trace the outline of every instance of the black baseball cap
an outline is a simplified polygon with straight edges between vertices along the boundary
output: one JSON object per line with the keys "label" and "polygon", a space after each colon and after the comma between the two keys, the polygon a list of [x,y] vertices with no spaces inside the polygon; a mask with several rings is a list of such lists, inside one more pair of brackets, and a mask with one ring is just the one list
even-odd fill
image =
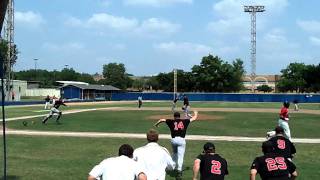
{"label": "black baseball cap", "polygon": [[178,112],[174,112],[174,117],[176,118],[180,118],[180,113]]}
{"label": "black baseball cap", "polygon": [[213,150],[215,149],[215,147],[213,143],[209,142],[206,143],[206,145],[205,143],[203,147],[204,151]]}

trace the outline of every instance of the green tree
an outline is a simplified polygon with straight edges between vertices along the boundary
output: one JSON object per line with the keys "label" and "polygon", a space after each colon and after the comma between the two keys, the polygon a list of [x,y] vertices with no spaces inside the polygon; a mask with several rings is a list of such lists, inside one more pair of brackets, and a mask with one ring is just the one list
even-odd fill
{"label": "green tree", "polygon": [[281,92],[285,92],[289,91],[294,92],[292,91],[299,92],[305,92],[305,88],[306,82],[303,76],[307,69],[307,66],[303,63],[290,63],[287,67],[287,68],[281,70],[282,76],[281,74],[281,78],[277,84],[277,89]]}
{"label": "green tree", "polygon": [[195,65],[192,69],[196,90],[208,92],[231,92],[240,91],[242,88],[242,84],[241,79],[244,74],[243,63],[240,59],[236,59],[232,64],[225,62],[217,56],[208,55],[202,58],[200,65]]}
{"label": "green tree", "polygon": [[153,76],[147,80],[146,84],[149,88],[150,89],[154,90],[156,91],[160,89],[160,84],[157,79],[157,76]]}
{"label": "green tree", "polygon": [[261,91],[265,93],[267,92],[271,92],[273,90],[272,87],[269,86],[264,84],[265,85],[258,86],[257,89],[259,91]]}
{"label": "green tree", "polygon": [[107,84],[112,85],[116,87],[121,89],[125,89],[132,86],[132,82],[133,80],[129,78],[129,76],[126,72],[126,70],[124,64],[120,63],[108,63],[110,64],[103,65],[103,75],[105,79],[103,82]]}
{"label": "green tree", "polygon": [[147,88],[146,85],[147,87],[146,83],[147,81],[143,78],[137,78],[139,79],[134,79],[132,85],[132,87],[139,90],[140,91],[142,91]]}
{"label": "green tree", "polygon": [[320,64],[316,65],[308,65],[303,73],[303,78],[305,81],[305,88],[307,92],[319,92],[320,90]]}

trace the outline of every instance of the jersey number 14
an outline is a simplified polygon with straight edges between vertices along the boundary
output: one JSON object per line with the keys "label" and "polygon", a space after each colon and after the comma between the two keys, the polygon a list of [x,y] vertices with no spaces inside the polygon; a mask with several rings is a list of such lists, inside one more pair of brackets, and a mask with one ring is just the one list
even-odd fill
{"label": "jersey number 14", "polygon": [[184,129],[184,125],[182,121],[181,120],[178,124],[178,122],[174,122],[174,130],[176,130],[176,131],[180,129],[183,130]]}

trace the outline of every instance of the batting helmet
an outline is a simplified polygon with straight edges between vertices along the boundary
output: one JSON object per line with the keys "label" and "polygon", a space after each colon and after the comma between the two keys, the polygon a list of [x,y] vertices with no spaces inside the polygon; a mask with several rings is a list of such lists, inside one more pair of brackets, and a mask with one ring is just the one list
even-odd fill
{"label": "batting helmet", "polygon": [[290,102],[286,101],[284,101],[283,104],[284,107],[289,108],[290,104]]}

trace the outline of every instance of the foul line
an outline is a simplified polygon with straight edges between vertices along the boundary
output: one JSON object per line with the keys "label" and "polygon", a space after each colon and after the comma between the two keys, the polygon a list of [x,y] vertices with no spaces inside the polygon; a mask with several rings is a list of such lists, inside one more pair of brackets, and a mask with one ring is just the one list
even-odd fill
{"label": "foul line", "polygon": [[[87,132],[81,132],[49,131],[41,131],[19,130],[12,130],[8,129],[6,134],[13,135],[17,135],[40,136],[46,136],[69,137],[80,137],[99,138],[103,138],[107,137],[112,138],[126,138],[139,139],[143,139],[147,138],[145,134],[133,133],[109,133]],[[219,141],[224,141],[247,142],[261,142],[266,141],[266,138],[256,137],[250,137],[228,136],[215,136],[195,135],[189,135],[185,138],[188,140],[196,140]],[[292,142],[299,143],[318,144],[320,143],[320,139],[295,138],[294,139],[293,137]],[[168,134],[160,134],[160,139],[171,139],[171,136]]]}

